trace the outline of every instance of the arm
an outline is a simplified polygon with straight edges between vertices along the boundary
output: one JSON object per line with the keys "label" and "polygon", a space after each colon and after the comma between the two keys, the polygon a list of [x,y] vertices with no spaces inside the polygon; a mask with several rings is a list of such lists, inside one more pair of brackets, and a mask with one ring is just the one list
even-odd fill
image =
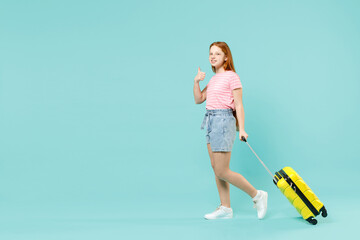
{"label": "arm", "polygon": [[244,118],[245,118],[244,114],[244,110],[242,100],[242,88],[238,88],[233,90],[234,103],[235,105],[236,114],[239,124],[239,132],[245,131],[244,122]]}
{"label": "arm", "polygon": [[206,100],[207,92],[207,85],[201,92],[200,90],[199,81],[194,81],[194,96],[195,102],[196,104],[200,104],[204,102]]}

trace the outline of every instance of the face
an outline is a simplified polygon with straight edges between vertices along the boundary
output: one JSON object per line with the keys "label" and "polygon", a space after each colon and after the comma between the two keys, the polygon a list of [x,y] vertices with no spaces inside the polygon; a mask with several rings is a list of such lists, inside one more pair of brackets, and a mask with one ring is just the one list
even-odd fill
{"label": "face", "polygon": [[227,58],[224,53],[220,48],[214,45],[210,48],[209,55],[209,60],[211,65],[217,69],[223,66],[224,62],[227,61]]}

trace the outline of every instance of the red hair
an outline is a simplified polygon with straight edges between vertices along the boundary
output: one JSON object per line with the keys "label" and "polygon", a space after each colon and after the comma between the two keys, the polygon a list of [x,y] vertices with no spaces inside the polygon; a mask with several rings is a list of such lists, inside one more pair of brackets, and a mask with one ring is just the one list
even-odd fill
{"label": "red hair", "polygon": [[[230,49],[226,43],[224,42],[214,42],[210,45],[209,50],[210,52],[210,48],[215,45],[216,46],[220,48],[224,53],[226,58],[227,58],[227,61],[225,61],[223,66],[225,70],[230,70],[236,72],[235,69],[232,56]],[[212,65],[212,70],[215,74],[216,70],[214,66],[213,67]]]}

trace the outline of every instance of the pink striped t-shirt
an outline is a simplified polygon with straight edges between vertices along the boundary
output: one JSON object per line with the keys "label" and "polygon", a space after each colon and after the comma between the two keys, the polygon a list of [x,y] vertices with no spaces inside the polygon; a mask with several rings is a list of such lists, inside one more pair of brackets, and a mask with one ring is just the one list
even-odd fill
{"label": "pink striped t-shirt", "polygon": [[206,109],[227,109],[231,108],[235,111],[235,106],[232,91],[233,89],[242,88],[239,75],[231,70],[227,70],[227,71],[220,73],[215,74],[210,80],[207,86]]}

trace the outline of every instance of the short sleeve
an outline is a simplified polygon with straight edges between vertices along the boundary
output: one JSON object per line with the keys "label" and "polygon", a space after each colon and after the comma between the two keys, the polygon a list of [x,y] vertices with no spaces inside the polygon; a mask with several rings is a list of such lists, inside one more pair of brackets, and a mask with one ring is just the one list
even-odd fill
{"label": "short sleeve", "polygon": [[235,73],[231,75],[230,80],[230,90],[233,90],[238,88],[242,88],[242,84],[241,83],[240,78],[237,73],[233,72]]}

